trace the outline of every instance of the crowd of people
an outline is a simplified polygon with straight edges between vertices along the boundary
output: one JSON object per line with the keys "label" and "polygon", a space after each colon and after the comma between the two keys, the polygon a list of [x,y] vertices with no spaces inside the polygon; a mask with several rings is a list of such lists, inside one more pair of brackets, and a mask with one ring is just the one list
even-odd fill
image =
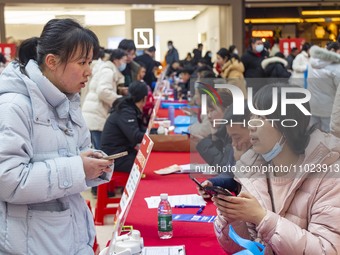
{"label": "crowd of people", "polygon": [[[199,192],[204,198],[212,200],[218,210],[214,226],[218,241],[225,251],[232,254],[243,249],[229,238],[230,225],[244,238],[263,243],[266,247],[265,254],[340,254],[340,223],[337,219],[340,203],[337,194],[340,188],[340,180],[337,175],[340,171],[340,88],[340,46],[338,42],[329,42],[326,48],[304,43],[300,49],[295,49],[286,57],[276,48],[270,47],[259,38],[252,38],[248,48],[240,57],[236,46],[222,47],[214,54],[200,44],[181,61],[173,41],[167,41],[165,78],[169,81],[175,99],[188,100],[191,104],[202,105],[201,96],[207,93],[207,113],[197,112],[197,121],[188,128],[198,152],[209,165],[232,166],[238,171],[222,173],[203,182],[201,187],[220,186],[231,191],[234,196],[219,195],[212,197],[199,187]],[[157,78],[156,71],[160,63],[155,60],[155,47],[146,48],[141,56],[136,56],[136,48],[133,40],[123,38],[117,49],[102,49],[95,34],[72,19],[52,19],[45,25],[40,36],[25,40],[20,46],[17,59],[9,63],[0,76],[0,104],[2,111],[0,119],[1,144],[0,149],[0,226],[0,254],[94,254],[92,249],[95,233],[92,215],[80,193],[91,187],[110,181],[113,171],[130,172],[137,153],[138,144],[142,141],[154,103],[152,89]],[[225,83],[233,85],[245,99],[243,114],[237,114],[233,91],[217,87],[212,94],[205,87]],[[127,155],[114,161],[103,159],[103,156],[126,151]],[[225,119],[227,124],[216,126],[215,119]],[[306,100],[306,94],[299,92],[302,88],[309,91],[311,98]],[[293,126],[284,125],[286,120],[295,121]],[[246,167],[257,171],[239,171]],[[282,102],[281,98],[288,98],[290,103]],[[269,168],[279,170],[270,172]]]}

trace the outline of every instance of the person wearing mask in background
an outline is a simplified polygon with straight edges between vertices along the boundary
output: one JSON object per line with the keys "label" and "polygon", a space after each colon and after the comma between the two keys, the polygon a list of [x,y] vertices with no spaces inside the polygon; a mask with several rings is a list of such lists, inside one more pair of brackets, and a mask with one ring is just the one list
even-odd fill
{"label": "person wearing mask in background", "polygon": [[[126,66],[127,56],[124,50],[116,49],[111,51],[108,61],[102,61],[100,65],[96,65],[97,69],[93,75],[88,85],[88,92],[83,103],[82,108],[83,116],[91,134],[91,141],[94,149],[100,150],[102,131],[113,102],[122,95],[118,95],[118,86],[124,87],[124,77],[120,71],[124,70]],[[97,194],[97,187],[92,187],[91,192],[95,197]]]}
{"label": "person wearing mask in background", "polygon": [[[125,69],[121,71],[125,78],[125,87],[129,87],[129,86],[132,81],[136,81],[139,67],[138,63],[135,62],[134,59],[136,55],[136,47],[133,40],[128,39],[124,39],[118,44],[118,49],[124,50],[127,55],[127,64]],[[128,92],[126,88],[119,86],[121,87],[118,87],[119,94],[124,95],[126,95]]]}
{"label": "person wearing mask in background", "polygon": [[214,63],[212,61],[212,53],[210,50],[206,52],[203,58],[206,62],[206,64],[212,68],[213,68]]}
{"label": "person wearing mask in background", "polygon": [[[145,83],[151,87],[153,82],[154,82],[157,80],[154,73],[155,61],[154,59],[155,57],[156,48],[153,46],[144,51],[144,54],[141,55],[136,57],[134,60],[136,62],[143,65],[145,68],[145,75],[142,79]],[[140,79],[136,78],[138,79],[136,80],[142,80]]]}
{"label": "person wearing mask in background", "polygon": [[198,62],[202,57],[203,44],[201,43],[200,42],[197,46],[197,48],[193,50],[193,56],[192,63],[193,67],[196,67]]}
{"label": "person wearing mask in background", "polygon": [[234,45],[230,45],[228,49],[229,53],[232,54],[239,56],[239,53],[237,47]]}
{"label": "person wearing mask in background", "polygon": [[310,57],[309,52],[311,45],[310,43],[305,42],[302,47],[301,51],[294,59],[292,67],[293,71],[289,82],[293,85],[298,85],[298,86],[307,88],[307,77],[308,73],[309,57]]}
{"label": "person wearing mask in background", "polygon": [[268,57],[268,52],[264,48],[264,44],[260,38],[252,38],[249,46],[246,52],[242,55],[241,60],[243,64],[245,69],[244,76],[246,79],[247,87],[253,87],[253,95],[263,86],[263,79],[265,76],[264,70],[262,69],[261,64],[262,60]]}
{"label": "person wearing mask in background", "polygon": [[101,147],[103,151],[109,155],[125,151],[129,154],[115,160],[115,171],[122,172],[130,172],[137,154],[136,146],[141,142],[146,131],[146,126],[143,126],[142,111],[147,99],[148,91],[148,87],[144,82],[137,81],[130,83],[128,96],[123,97],[115,101],[112,107],[109,117],[108,117],[103,129]]}
{"label": "person wearing mask in background", "polygon": [[165,57],[166,62],[167,66],[171,66],[173,62],[179,62],[179,55],[177,49],[173,46],[173,42],[172,41],[168,41],[167,44],[168,50]]}
{"label": "person wearing mask in background", "polygon": [[100,149],[101,139],[101,134],[106,120],[113,103],[117,99],[122,96],[117,94],[117,89],[119,84],[124,84],[124,77],[120,71],[125,69],[127,58],[125,51],[118,49],[112,51],[109,60],[103,63],[99,68],[99,69],[92,78],[89,85],[89,91],[82,107],[82,112],[88,128],[90,129],[92,143],[95,149]]}
{"label": "person wearing mask in background", "polygon": [[299,52],[298,48],[294,47],[291,50],[290,54],[288,55],[286,59],[288,63],[287,68],[289,71],[293,71],[292,70],[293,61],[298,54]]}
{"label": "person wearing mask in background", "polygon": [[[242,155],[240,160],[236,164],[235,178],[242,187],[240,194],[233,196],[218,195],[212,198],[217,208],[217,217],[214,223],[215,232],[222,248],[229,254],[234,254],[243,249],[229,237],[229,225],[233,227],[236,233],[246,239],[255,240],[265,245],[265,254],[287,255],[288,254],[301,255],[340,254],[340,225],[339,214],[340,202],[339,198],[340,180],[333,170],[339,167],[340,161],[340,139],[309,127],[310,117],[301,110],[300,105],[306,112],[310,110],[308,102],[299,105],[291,104],[286,104],[286,115],[281,115],[281,99],[279,105],[271,114],[264,116],[252,116],[252,124],[249,128],[252,148]],[[267,85],[260,89],[254,98],[254,105],[256,109],[261,111],[268,110],[272,105],[275,94],[280,99],[284,89],[293,88],[286,83]],[[289,92],[289,99],[298,101],[306,97],[303,93]],[[284,119],[291,119],[296,120],[297,125],[293,126],[282,125]],[[319,171],[311,171],[311,166],[318,166]],[[277,94],[273,93],[273,88],[277,88]],[[248,168],[255,171],[241,171]],[[270,120],[278,120],[273,124]]]}
{"label": "person wearing mask in background", "polygon": [[99,49],[98,39],[94,33],[72,19],[52,19],[46,23],[39,38],[33,37],[22,42],[18,51],[18,60],[12,61],[6,68],[0,78],[0,106],[1,110],[0,125],[1,142],[0,151],[0,254],[50,254],[93,255],[93,246],[95,235],[93,216],[80,193],[91,187],[109,181],[112,175],[113,161],[103,160],[103,153],[91,149],[90,135],[81,113],[79,92],[85,85],[91,74],[91,64],[93,57]]}

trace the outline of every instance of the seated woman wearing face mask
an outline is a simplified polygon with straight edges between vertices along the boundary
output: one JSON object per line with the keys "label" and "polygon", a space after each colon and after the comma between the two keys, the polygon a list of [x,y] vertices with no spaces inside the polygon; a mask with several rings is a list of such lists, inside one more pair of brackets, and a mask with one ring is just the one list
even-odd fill
{"label": "seated woman wearing face mask", "polygon": [[88,128],[90,129],[92,143],[95,149],[100,149],[101,135],[104,125],[112,105],[115,100],[122,96],[117,94],[117,88],[119,84],[124,84],[124,77],[120,72],[125,69],[127,56],[123,50],[117,49],[111,52],[110,59],[104,62],[100,65],[99,70],[95,73],[90,81],[88,94],[86,95],[84,103],[82,107],[82,112]]}
{"label": "seated woman wearing face mask", "polygon": [[[289,88],[288,84],[275,84],[264,86],[254,97],[254,107],[258,110],[267,110],[271,108],[273,99],[273,89],[277,87],[278,95],[278,104],[273,113],[265,116],[253,116],[249,128],[252,146],[235,165],[239,171],[235,173],[235,178],[242,186],[241,193],[237,196],[228,196],[219,195],[213,198],[214,203],[217,207],[218,216],[214,224],[216,233],[220,244],[226,251],[232,254],[242,249],[229,238],[229,225],[233,226],[238,235],[248,239],[262,242],[266,247],[265,254],[285,255],[290,254],[327,255],[340,253],[340,201],[339,197],[340,183],[339,175],[340,155],[340,139],[309,127],[310,116],[300,110],[310,111],[309,103],[301,103],[299,108],[293,104],[281,105],[281,94],[284,87]],[[298,101],[305,97],[304,93],[292,92],[287,94],[287,98]],[[286,107],[286,115],[281,115],[281,106]]]}

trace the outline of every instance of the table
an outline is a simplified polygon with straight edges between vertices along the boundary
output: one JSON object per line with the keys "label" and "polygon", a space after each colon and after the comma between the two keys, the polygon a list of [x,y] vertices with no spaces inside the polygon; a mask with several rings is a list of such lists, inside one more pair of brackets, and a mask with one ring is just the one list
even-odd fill
{"label": "table", "polygon": [[[157,209],[148,209],[146,202],[143,198],[158,195],[161,193],[167,193],[170,195],[193,194],[197,192],[196,184],[190,180],[188,174],[157,175],[152,171],[174,164],[186,164],[190,162],[190,152],[152,152],[145,169],[146,177],[141,180],[132,203],[131,207],[126,220],[125,225],[131,225],[136,229],[140,231],[143,238],[145,246],[156,246],[185,245],[187,255],[211,255],[225,255],[225,253],[218,243],[214,232],[212,223],[183,222],[173,221],[173,238],[162,241],[158,236],[157,221]],[[198,208],[173,208],[173,213],[180,213],[195,214]],[[216,207],[209,201],[202,215],[216,215]]]}

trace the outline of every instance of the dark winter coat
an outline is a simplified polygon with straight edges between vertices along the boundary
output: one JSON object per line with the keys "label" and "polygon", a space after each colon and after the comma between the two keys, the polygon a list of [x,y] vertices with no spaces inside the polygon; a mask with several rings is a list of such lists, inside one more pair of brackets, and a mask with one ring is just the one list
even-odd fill
{"label": "dark winter coat", "polygon": [[113,108],[104,126],[101,139],[102,142],[101,147],[104,152],[109,155],[124,151],[128,151],[128,155],[115,160],[115,171],[128,172],[131,170],[137,151],[135,148],[137,144],[142,141],[146,129],[144,125],[143,126],[142,114],[139,108],[135,104],[135,103],[126,98],[116,100],[118,101],[122,101],[119,109]]}

